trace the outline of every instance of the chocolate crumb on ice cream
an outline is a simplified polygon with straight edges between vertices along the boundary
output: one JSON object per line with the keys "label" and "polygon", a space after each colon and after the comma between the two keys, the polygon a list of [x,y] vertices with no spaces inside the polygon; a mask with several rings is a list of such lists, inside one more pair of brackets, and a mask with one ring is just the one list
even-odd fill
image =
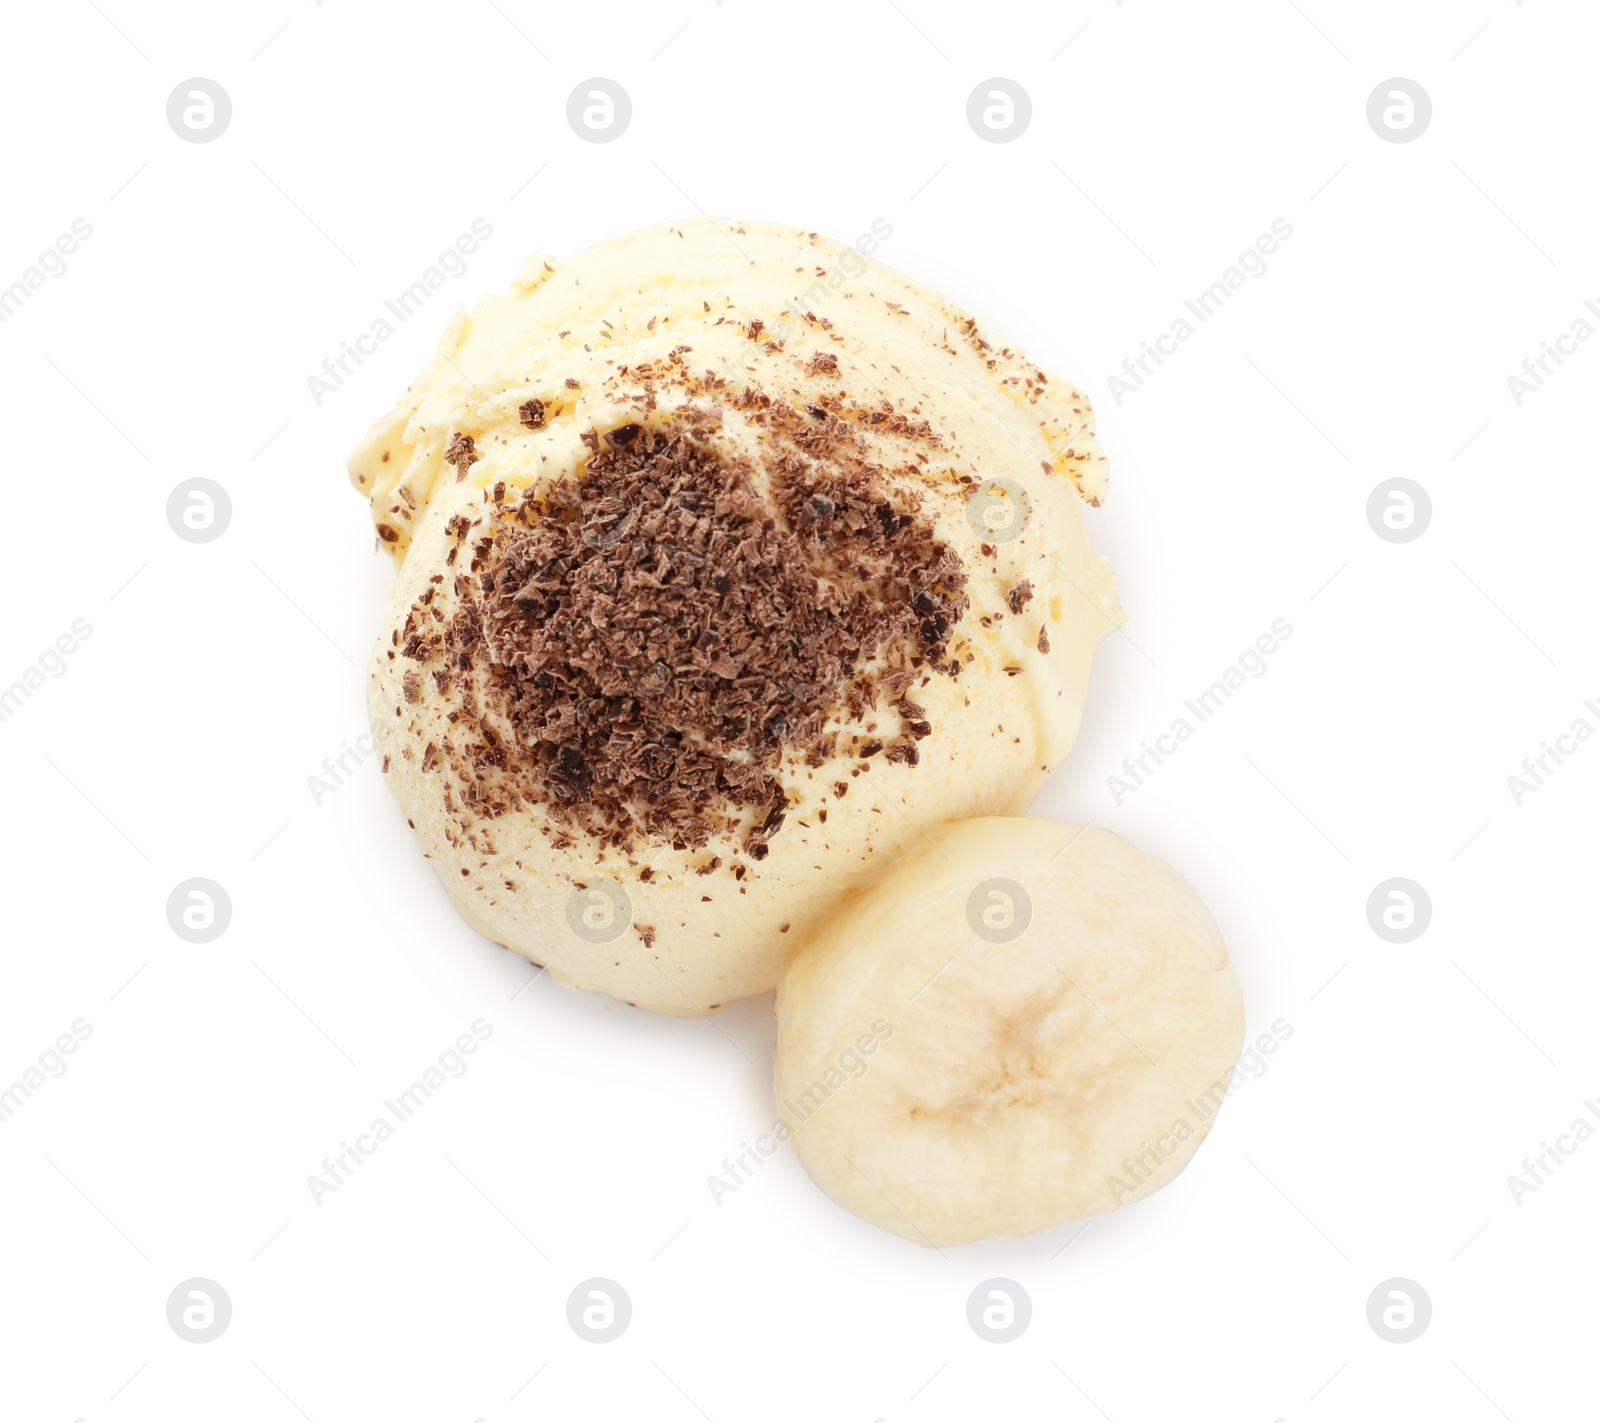
{"label": "chocolate crumb on ice cream", "polygon": [[577,480],[564,480],[529,498],[497,529],[480,579],[483,639],[496,673],[491,683],[543,795],[557,816],[599,834],[636,831],[692,849],[756,816],[744,847],[759,860],[785,820],[788,799],[779,772],[784,754],[834,748],[837,720],[883,704],[898,759],[915,759],[915,741],[931,731],[915,712],[892,709],[919,669],[958,674],[945,660],[948,636],[967,608],[961,560],[922,519],[858,468],[790,458],[768,471],[725,456],[687,430],[627,427],[615,432]]}

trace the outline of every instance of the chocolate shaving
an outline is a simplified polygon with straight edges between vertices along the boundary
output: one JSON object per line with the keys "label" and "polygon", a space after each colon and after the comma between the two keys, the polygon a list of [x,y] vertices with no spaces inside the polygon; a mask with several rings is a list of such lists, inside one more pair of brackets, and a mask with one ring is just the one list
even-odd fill
{"label": "chocolate shaving", "polygon": [[456,467],[457,483],[465,479],[471,464],[478,460],[473,437],[456,433],[451,436],[444,454],[444,461]]}
{"label": "chocolate shaving", "polygon": [[[743,827],[745,853],[759,861],[784,824],[789,802],[780,774],[785,758],[834,749],[828,722],[901,697],[919,668],[946,672],[947,641],[968,607],[961,561],[916,512],[916,495],[891,495],[843,442],[778,455],[764,472],[707,441],[705,426],[633,426],[627,439],[609,438],[577,480],[563,479],[497,523],[478,581],[476,616],[455,637],[466,643],[479,628],[492,666],[489,693],[511,726],[534,792],[564,818],[609,837],[641,833],[689,849]],[[920,707],[903,702],[900,734],[871,742],[858,756],[893,747],[893,760],[916,765],[916,741],[931,732]],[[785,406],[772,419],[796,444],[816,428]]]}

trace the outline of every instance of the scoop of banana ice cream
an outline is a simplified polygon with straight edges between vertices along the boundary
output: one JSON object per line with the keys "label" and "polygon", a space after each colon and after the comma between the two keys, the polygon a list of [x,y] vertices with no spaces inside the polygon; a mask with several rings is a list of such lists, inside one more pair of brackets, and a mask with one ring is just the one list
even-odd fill
{"label": "scoop of banana ice cream", "polygon": [[666,1013],[699,1013],[774,987],[798,947],[943,820],[1020,812],[1075,739],[1095,643],[1120,620],[1111,573],[1086,542],[1078,501],[1098,502],[1105,474],[1086,398],[991,338],[940,297],[820,236],[773,225],[695,223],[630,234],[563,262],[532,258],[508,295],[456,316],[431,363],[352,454],[350,472],[399,571],[370,672],[370,714],[390,787],[422,849],[467,921],[560,979]]}
{"label": "scoop of banana ice cream", "polygon": [[943,825],[826,926],[795,961],[778,989],[776,1087],[784,1129],[806,1169],[834,1200],[868,1221],[920,1244],[941,1247],[998,1235],[1026,1235],[1144,1198],[1176,1177],[1208,1133],[1228,1088],[1245,1031],[1239,986],[1217,926],[1192,888],[1166,865],[1100,829],[1019,817]]}

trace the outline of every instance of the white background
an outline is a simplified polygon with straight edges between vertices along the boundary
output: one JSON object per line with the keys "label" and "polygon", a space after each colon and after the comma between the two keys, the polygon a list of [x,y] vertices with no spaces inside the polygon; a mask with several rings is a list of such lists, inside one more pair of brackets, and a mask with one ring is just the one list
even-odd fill
{"label": "white background", "polygon": [[[1518,406],[1505,379],[1600,297],[1593,163],[1600,19],[1582,0],[1082,2],[1033,7],[940,3],[384,4],[279,0],[233,5],[67,0],[4,9],[7,204],[0,286],[81,217],[94,234],[0,329],[7,440],[0,685],[20,676],[77,617],[94,633],[0,729],[6,873],[0,1084],[82,1017],[94,1034],[0,1129],[4,1235],[0,1414],[26,1420],[920,1419],[1533,1419],[1592,1415],[1599,1139],[1517,1204],[1506,1181],[1600,1096],[1593,899],[1598,743],[1588,742],[1519,807],[1505,779],[1596,699],[1594,342]],[[697,212],[788,221],[848,241],[879,217],[895,228],[879,257],[937,288],[1093,396],[1114,483],[1090,530],[1117,570],[1131,622],[1100,653],[1081,740],[1039,809],[1103,824],[1174,863],[1206,897],[1234,950],[1254,1034],[1283,1017],[1294,1034],[1230,1103],[1190,1170],[1157,1198],[1088,1225],[935,1253],[877,1232],[832,1206],[785,1151],[719,1207],[705,1179],[769,1123],[770,999],[706,1020],[665,1020],[555,986],[457,921],[369,763],[317,806],[306,781],[364,729],[361,670],[391,578],[342,462],[430,354],[453,306],[502,289],[522,260]],[[469,268],[319,407],[305,381],[478,217],[495,229]],[[494,1027],[470,1066],[320,1206],[305,1181],[476,1018]],[[1294,227],[1268,269],[1120,405],[1107,380],[1278,217]],[[1121,805],[1107,779],[1278,617],[1295,629],[1269,666]],[[567,94],[596,74],[628,89],[633,124],[614,144],[583,143],[565,123]],[[614,1344],[581,1342],[565,1322],[567,1293],[593,1275],[622,1283],[635,1316]],[[230,491],[233,523],[215,543],[186,544],[165,523],[168,492],[200,475]],[[1015,1344],[984,1343],[966,1325],[967,1294],[992,1275],[1026,1288],[1034,1321]],[[982,143],[965,122],[968,93],[994,75],[1025,86],[1035,115],[1015,143]],[[168,929],[167,894],[193,875],[225,885],[234,917],[220,940],[194,946]],[[168,93],[192,75],[221,83],[235,112],[216,142],[181,143],[164,118]],[[1394,75],[1426,87],[1434,119],[1415,143],[1382,142],[1365,121],[1368,93]],[[1434,917],[1416,942],[1390,945],[1367,926],[1367,895],[1392,875],[1425,885]],[[222,1283],[235,1312],[219,1340],[196,1346],[167,1326],[166,1296],[193,1275]],[[1433,522],[1413,543],[1386,543],[1366,523],[1369,491],[1398,475],[1430,491]],[[1399,1346],[1368,1327],[1367,1295],[1395,1275],[1421,1283],[1434,1303],[1429,1331]]]}

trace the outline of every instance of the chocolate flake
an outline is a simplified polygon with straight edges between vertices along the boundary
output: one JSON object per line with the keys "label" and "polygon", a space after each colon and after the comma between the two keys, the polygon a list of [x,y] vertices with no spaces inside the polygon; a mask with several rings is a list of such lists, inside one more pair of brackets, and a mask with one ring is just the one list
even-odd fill
{"label": "chocolate flake", "polygon": [[455,466],[457,482],[463,481],[466,477],[471,464],[481,458],[476,454],[474,437],[456,433],[451,436],[444,454],[445,462]]}
{"label": "chocolate flake", "polygon": [[[834,751],[828,723],[902,696],[921,667],[943,672],[948,640],[967,608],[962,562],[916,512],[916,495],[902,508],[840,436],[808,447],[821,433],[788,407],[774,404],[767,416],[798,450],[777,456],[765,473],[702,439],[705,427],[641,426],[593,454],[580,478],[562,480],[495,526],[465,633],[480,634],[490,659],[489,694],[512,727],[533,794],[565,818],[621,844],[639,833],[689,849],[744,826],[743,851],[759,861],[784,824],[790,802],[779,774],[787,757]],[[905,703],[898,738],[874,740],[860,755],[899,746],[892,759],[916,765],[915,741],[930,731],[919,707]]]}

